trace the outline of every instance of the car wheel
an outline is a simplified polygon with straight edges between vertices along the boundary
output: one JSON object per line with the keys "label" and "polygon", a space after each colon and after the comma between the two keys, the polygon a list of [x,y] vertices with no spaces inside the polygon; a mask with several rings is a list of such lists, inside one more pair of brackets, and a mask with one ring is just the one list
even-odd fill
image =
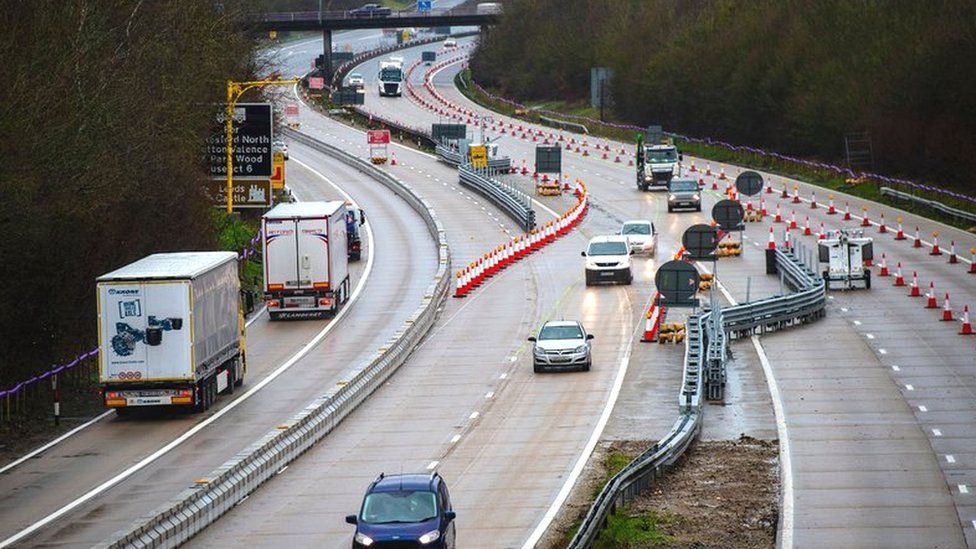
{"label": "car wheel", "polygon": [[673,207],[669,205],[668,208],[668,213],[673,213]]}
{"label": "car wheel", "polygon": [[541,366],[537,364],[533,364],[533,369],[534,373],[542,373],[543,371],[542,367]]}
{"label": "car wheel", "polygon": [[582,370],[587,372],[590,371],[591,367],[591,361],[587,361],[589,362],[586,362],[582,369]]}
{"label": "car wheel", "polygon": [[700,203],[696,206],[696,211],[699,212],[703,211]]}
{"label": "car wheel", "polygon": [[625,279],[624,283],[627,285],[631,285],[633,281],[633,277],[632,273],[628,273],[627,277]]}

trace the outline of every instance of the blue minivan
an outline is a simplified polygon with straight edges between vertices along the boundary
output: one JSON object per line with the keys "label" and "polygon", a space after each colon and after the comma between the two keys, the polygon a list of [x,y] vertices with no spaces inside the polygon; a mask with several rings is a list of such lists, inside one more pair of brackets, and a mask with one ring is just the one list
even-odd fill
{"label": "blue minivan", "polygon": [[372,548],[398,549],[419,548],[455,549],[455,516],[446,484],[438,473],[418,474],[380,475],[368,488],[358,515],[347,515],[346,522],[357,526],[352,545],[353,549]]}

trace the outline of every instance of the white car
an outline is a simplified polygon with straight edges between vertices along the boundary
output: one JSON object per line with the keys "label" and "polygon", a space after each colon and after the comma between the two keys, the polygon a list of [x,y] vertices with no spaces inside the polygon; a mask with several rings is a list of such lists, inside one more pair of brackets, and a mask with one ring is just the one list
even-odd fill
{"label": "white car", "polygon": [[630,250],[630,246],[627,237],[619,235],[593,237],[590,241],[585,252],[580,253],[585,259],[585,277],[587,286],[602,282],[622,282],[628,285],[632,283],[633,277],[630,257],[634,252]]}
{"label": "white car", "polygon": [[645,220],[630,220],[623,224],[619,234],[623,236],[627,237],[631,251],[635,253],[647,253],[653,256],[656,250],[657,236],[655,227],[652,222]]}
{"label": "white car", "polygon": [[452,48],[456,48],[457,46],[457,41],[454,39],[448,39],[444,41],[443,47],[446,49]]}
{"label": "white car", "polygon": [[279,140],[274,141],[272,146],[273,152],[281,152],[285,160],[289,160],[288,148],[285,142]]}
{"label": "white car", "polygon": [[365,85],[365,81],[363,75],[359,73],[351,73],[348,77],[347,82],[348,86],[353,86],[362,87]]}

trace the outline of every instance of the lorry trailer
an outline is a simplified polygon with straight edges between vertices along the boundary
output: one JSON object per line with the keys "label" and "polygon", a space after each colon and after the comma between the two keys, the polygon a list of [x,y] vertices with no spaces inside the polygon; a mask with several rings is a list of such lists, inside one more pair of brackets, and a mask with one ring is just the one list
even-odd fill
{"label": "lorry trailer", "polygon": [[210,407],[219,393],[231,393],[242,384],[246,370],[244,321],[241,307],[237,255],[233,252],[181,252],[154,254],[97,278],[96,287],[98,311],[99,375],[104,404],[122,415],[135,408],[180,406],[202,411]]}
{"label": "lorry trailer", "polygon": [[287,319],[316,318],[336,314],[341,306],[349,299],[350,289],[348,262],[347,212],[345,203],[341,201],[325,202],[300,202],[279,204],[265,214],[262,219],[265,298],[271,320]]}

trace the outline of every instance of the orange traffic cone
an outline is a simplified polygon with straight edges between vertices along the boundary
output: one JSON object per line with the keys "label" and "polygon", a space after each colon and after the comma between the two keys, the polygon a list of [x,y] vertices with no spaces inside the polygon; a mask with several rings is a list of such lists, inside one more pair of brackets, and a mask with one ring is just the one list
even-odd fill
{"label": "orange traffic cone", "polygon": [[773,227],[769,227],[769,238],[767,246],[767,249],[771,250],[775,250],[776,246],[775,244],[774,231]]}
{"label": "orange traffic cone", "polygon": [[933,239],[933,243],[932,248],[929,255],[934,256],[943,255],[939,247],[938,240],[938,235],[939,235],[938,231],[932,232]]}
{"label": "orange traffic cone", "polygon": [[896,266],[896,272],[893,286],[900,287],[905,286],[904,278],[902,274],[902,269],[901,264],[899,261]]}
{"label": "orange traffic cone", "polygon": [[959,333],[961,335],[971,335],[974,333],[970,321],[969,313],[969,309],[968,305],[964,306],[963,314],[961,319],[962,323],[961,329]]}
{"label": "orange traffic cone", "polygon": [[946,293],[944,299],[943,307],[943,311],[941,321],[954,321],[952,310],[950,304],[949,295],[950,294]]}
{"label": "orange traffic cone", "polygon": [[890,274],[886,262],[886,257],[884,253],[883,253],[881,258],[879,276],[884,277],[890,276]]}
{"label": "orange traffic cone", "polygon": [[936,295],[935,294],[934,281],[930,281],[930,289],[926,295],[927,299],[927,303],[925,308],[932,309],[938,308]]}
{"label": "orange traffic cone", "polygon": [[913,277],[912,282],[910,286],[910,292],[909,297],[920,297],[920,290],[918,282],[918,278],[917,271],[913,271]]}

